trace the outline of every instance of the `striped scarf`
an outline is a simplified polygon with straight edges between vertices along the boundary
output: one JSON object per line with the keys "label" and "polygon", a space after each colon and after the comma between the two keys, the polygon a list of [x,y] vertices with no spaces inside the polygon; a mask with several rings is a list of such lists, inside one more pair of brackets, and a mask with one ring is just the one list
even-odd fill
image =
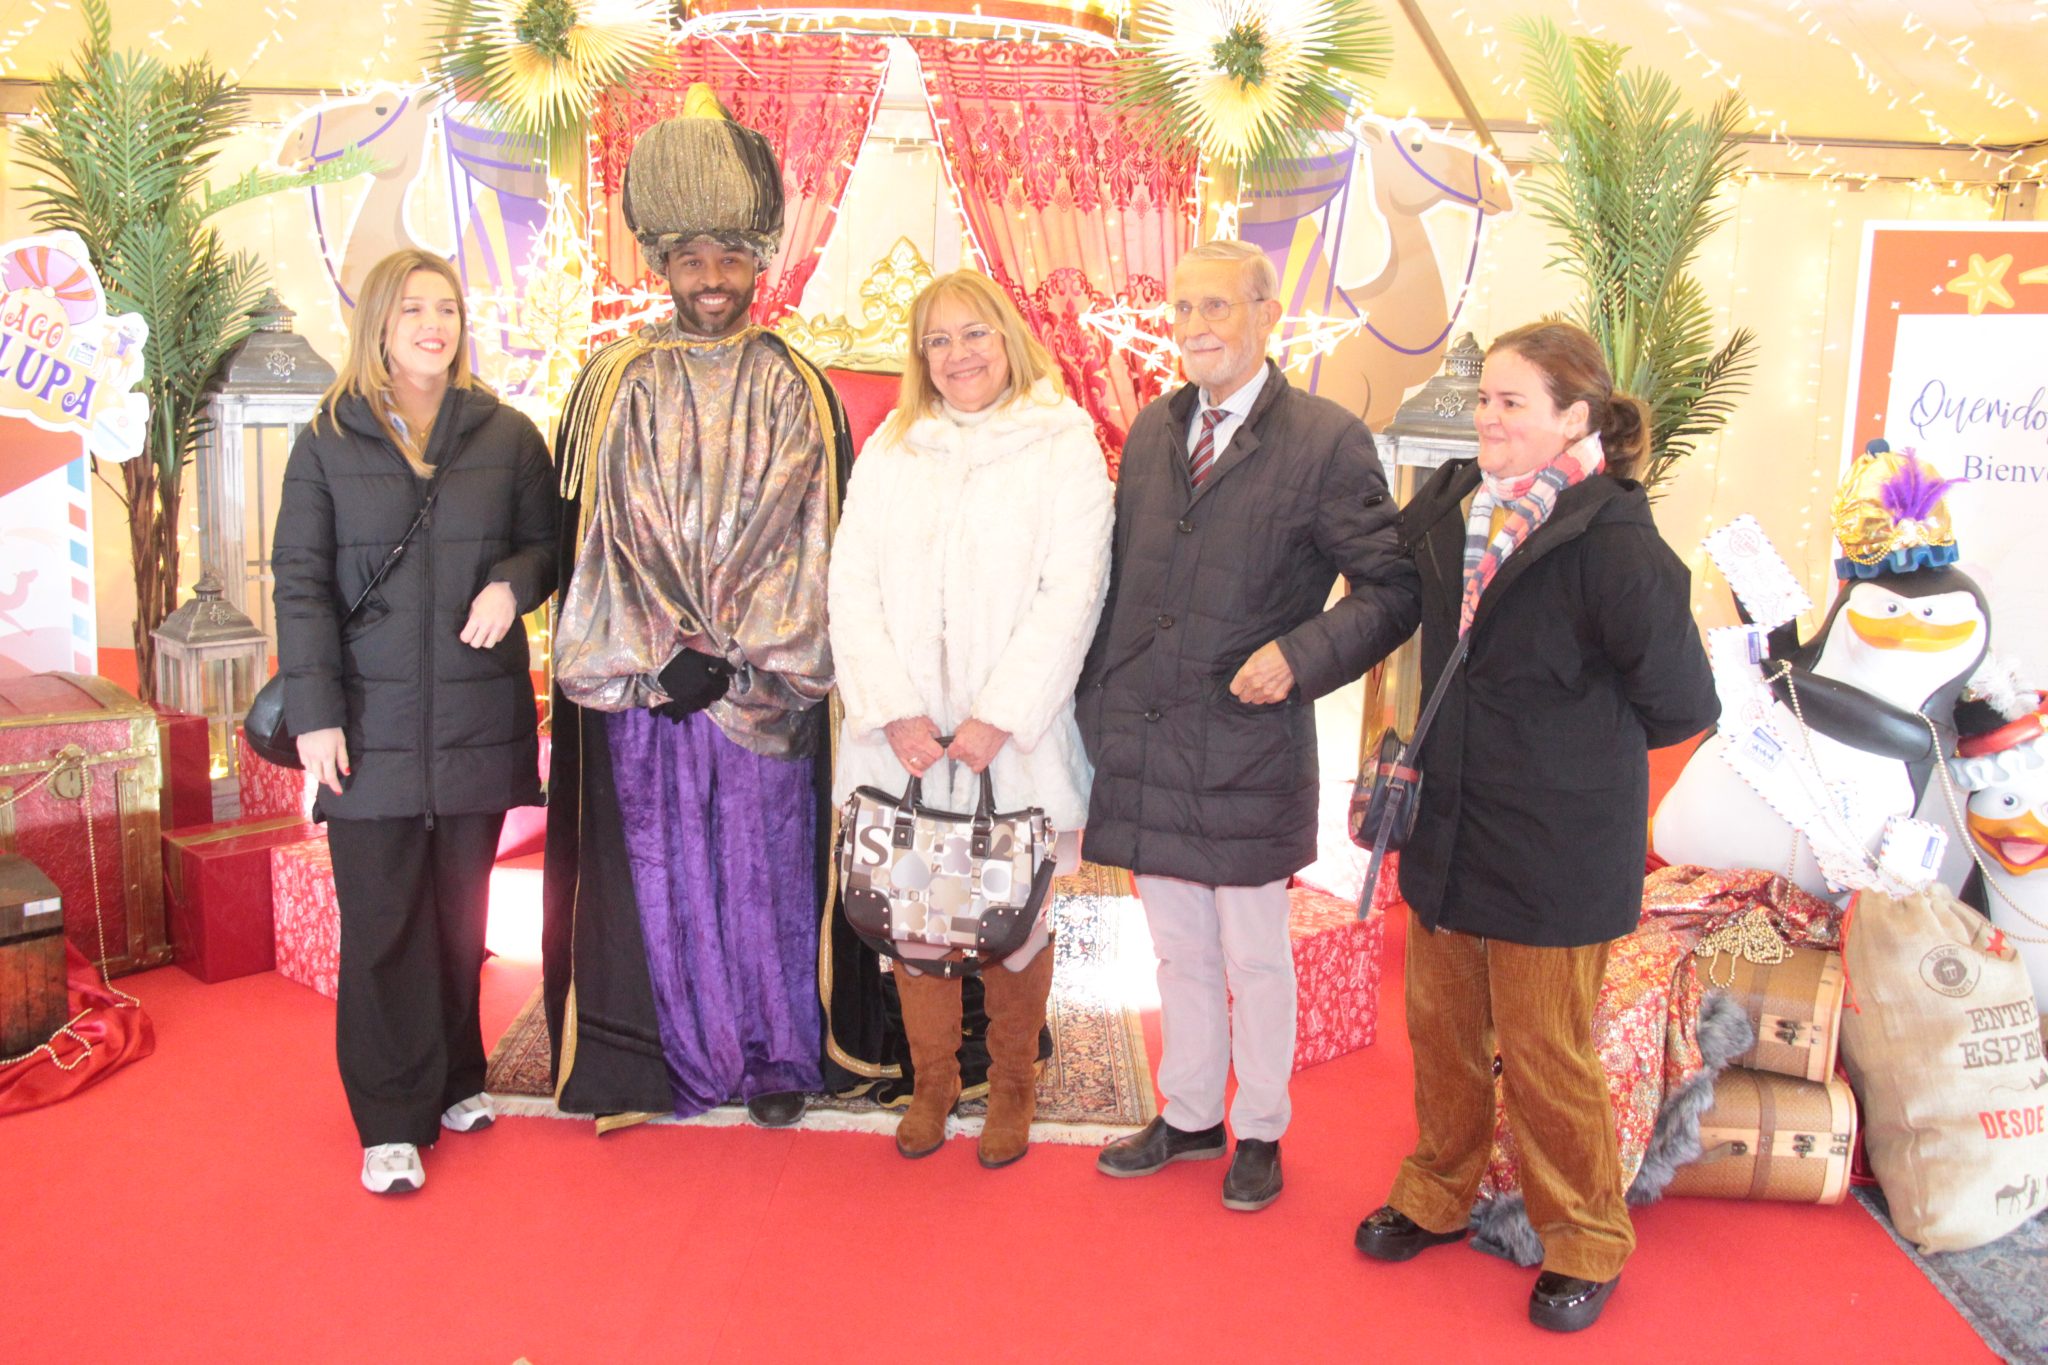
{"label": "striped scarf", "polygon": [[[1486,475],[1467,519],[1459,632],[1461,636],[1470,628],[1483,594],[1508,556],[1549,517],[1561,492],[1604,468],[1604,454],[1597,432],[1571,446],[1546,467],[1529,474],[1503,480]],[[1493,527],[1496,508],[1503,514],[1497,530]]]}

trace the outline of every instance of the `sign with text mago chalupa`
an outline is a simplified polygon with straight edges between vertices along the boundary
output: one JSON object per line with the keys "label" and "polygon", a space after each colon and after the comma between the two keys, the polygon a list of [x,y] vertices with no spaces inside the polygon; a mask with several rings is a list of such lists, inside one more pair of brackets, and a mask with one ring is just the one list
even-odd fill
{"label": "sign with text mago chalupa", "polygon": [[91,455],[122,462],[140,453],[147,425],[147,398],[131,390],[141,376],[147,325],[139,314],[111,314],[82,239],[69,232],[49,232],[0,244],[0,416],[22,417],[47,432],[80,432]]}

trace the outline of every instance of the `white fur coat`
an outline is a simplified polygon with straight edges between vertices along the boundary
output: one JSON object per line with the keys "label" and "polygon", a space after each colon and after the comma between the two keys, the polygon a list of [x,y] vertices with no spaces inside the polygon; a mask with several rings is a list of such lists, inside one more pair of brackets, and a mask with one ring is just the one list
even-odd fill
{"label": "white fur coat", "polygon": [[[828,591],[829,630],[844,718],[834,789],[838,801],[862,784],[899,792],[908,780],[882,730],[890,721],[927,715],[947,734],[973,716],[1012,735],[989,766],[999,811],[1041,806],[1059,830],[1079,829],[1085,819],[1091,774],[1074,719],[1074,687],[1103,605],[1109,566],[1113,497],[1092,420],[1043,380],[1034,390],[983,414],[940,412],[915,422],[902,442],[872,437],[856,462],[831,556]],[[944,759],[925,775],[924,800],[942,809],[971,810],[979,784],[963,766]]]}

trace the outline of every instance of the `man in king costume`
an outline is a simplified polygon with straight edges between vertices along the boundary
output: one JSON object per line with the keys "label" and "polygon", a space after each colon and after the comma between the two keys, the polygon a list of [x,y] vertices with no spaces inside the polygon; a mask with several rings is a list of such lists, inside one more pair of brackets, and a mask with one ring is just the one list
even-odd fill
{"label": "man in king costume", "polygon": [[553,643],[555,699],[546,864],[544,978],[559,1107],[600,1116],[600,1128],[742,1100],[755,1123],[783,1127],[801,1118],[808,1094],[880,1074],[881,1024],[878,965],[833,912],[830,691],[833,680],[825,617],[826,558],[852,449],[843,411],[819,370],[748,317],[757,275],[773,253],[785,212],[780,171],[766,138],[731,121],[706,86],[692,87],[683,116],[652,127],[632,149],[624,185],[624,212],[650,267],[668,279],[676,312],[599,351],[580,374],[559,427],[566,566]]}

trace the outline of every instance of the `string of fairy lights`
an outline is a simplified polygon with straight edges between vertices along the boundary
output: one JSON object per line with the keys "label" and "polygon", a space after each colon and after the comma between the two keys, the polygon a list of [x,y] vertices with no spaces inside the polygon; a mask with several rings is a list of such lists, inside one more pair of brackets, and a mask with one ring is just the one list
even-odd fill
{"label": "string of fairy lights", "polygon": [[[1909,191],[1983,196],[1988,180],[2018,183],[2048,176],[2048,154],[2010,155],[1985,134],[1967,129],[1972,109],[1988,118],[2022,112],[2037,123],[2040,113],[2026,91],[2004,86],[1978,61],[1980,43],[1966,34],[1944,33],[1933,18],[1907,9],[1887,18],[1916,53],[1929,55],[1967,75],[1938,106],[1926,90],[1907,88],[1893,63],[1864,54],[1812,0],[1776,0],[1769,5],[1816,50],[1850,66],[1862,91],[1889,110],[1911,109],[1933,143],[1966,155],[1979,172],[1967,178],[1939,171],[1908,181],[1855,167],[1840,148],[1792,133],[1787,117],[1754,101],[1726,48],[1730,20],[1709,21],[1700,9],[1665,1],[1656,8],[1663,24],[1682,44],[1692,74],[1738,94],[1748,124],[1802,170],[1745,172],[1745,180],[1806,180],[1822,192],[1831,230],[1820,254],[1832,276],[1843,224],[1841,196],[1883,181]],[[784,33],[860,32],[959,39],[997,37],[1103,44],[1112,40],[1085,28],[902,11],[821,8],[797,14],[765,7],[694,16],[678,22],[677,35],[710,37],[770,25]],[[1831,479],[1838,420],[1818,396],[1831,367],[1840,368],[1841,338],[1828,340],[1809,324],[1791,341],[1812,359],[1791,369],[1810,390],[1816,449],[1831,456],[1815,460],[1797,524],[1802,535],[1816,532]],[[1157,307],[1119,300],[1083,315],[1083,324],[1149,369],[1169,372],[1173,363]],[[246,7],[238,0],[235,15],[251,17],[249,54],[231,70],[248,74],[287,51],[302,29],[303,0],[269,0]],[[360,75],[342,84],[346,92],[362,92],[407,56],[398,49],[418,0],[377,0],[379,44],[359,58]],[[1283,319],[1283,361],[1324,354],[1365,325],[1366,319],[1303,313]],[[1506,98],[1523,98],[1511,50],[1470,8],[1452,12],[1480,53],[1476,66]],[[665,290],[636,285],[596,296],[608,316],[590,333],[593,343],[659,315],[667,306]],[[0,35],[0,70],[13,70],[16,50],[66,5],[60,0],[30,0],[20,21]],[[169,0],[169,14],[145,38],[168,51],[210,0]],[[1482,319],[1499,276],[1498,252],[1483,253],[1467,296],[1472,318]],[[1687,478],[1716,482],[1721,442],[1704,442]],[[1568,21],[1578,32],[1606,32],[1585,0],[1568,0]],[[1212,235],[1235,235],[1238,205],[1225,197],[1206,226]],[[944,118],[927,77],[921,82],[934,129],[944,140]],[[2048,0],[2032,0],[2026,20],[2048,35]],[[599,190],[590,184],[585,222],[595,228],[603,222]],[[972,260],[987,269],[987,256],[971,229],[962,237]],[[1738,291],[1717,301],[1724,323],[1741,296]],[[535,259],[528,275],[575,263]],[[948,189],[958,197],[951,158],[941,157]],[[1130,5],[1115,3],[1095,7],[1121,21]],[[1190,220],[1199,224],[1200,205],[1189,204]]]}

